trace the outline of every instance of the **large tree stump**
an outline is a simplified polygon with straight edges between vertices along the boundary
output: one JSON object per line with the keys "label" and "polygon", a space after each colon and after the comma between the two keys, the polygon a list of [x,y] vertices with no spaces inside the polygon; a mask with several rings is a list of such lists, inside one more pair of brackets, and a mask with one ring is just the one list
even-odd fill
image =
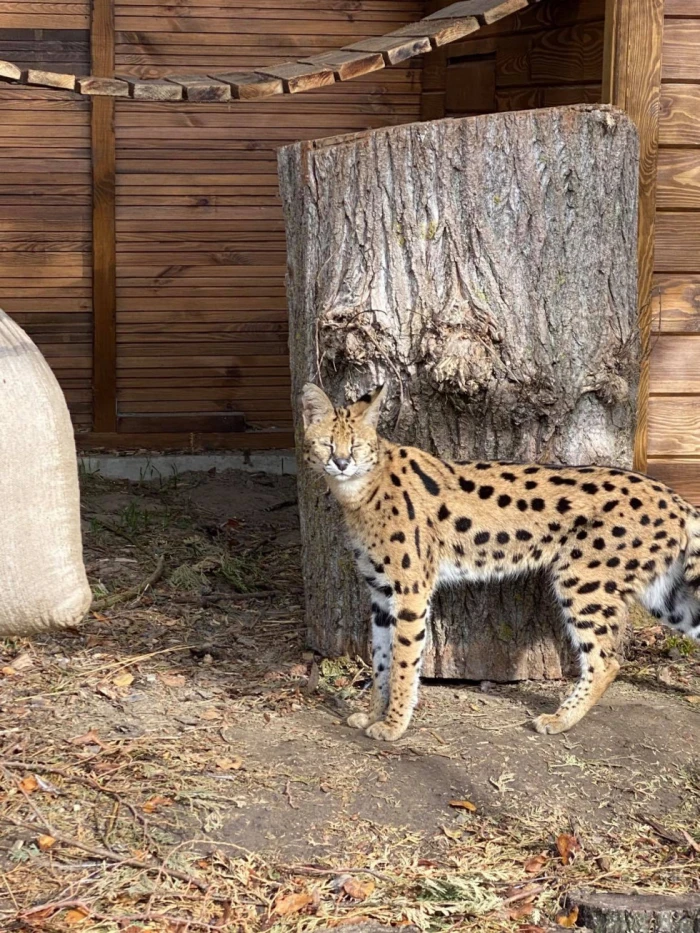
{"label": "large tree stump", "polygon": [[[416,124],[285,147],[279,154],[280,183],[286,212],[291,361],[295,408],[304,381],[320,381],[335,401],[350,400],[388,379],[393,393],[381,428],[388,437],[451,459],[486,458],[631,465],[639,358],[636,324],[636,226],[638,145],[635,130],[626,115],[605,107],[580,106]],[[500,585],[466,586],[441,593],[435,602],[423,674],[451,678],[507,680],[561,676],[559,620],[542,577]],[[309,644],[325,655],[367,652],[369,603],[346,545],[338,509],[300,462],[299,491]]]}
{"label": "large tree stump", "polygon": [[579,906],[579,919],[594,933],[700,933],[700,896],[692,894],[675,896],[639,894],[620,894],[596,892],[575,892],[570,895],[569,904]]}

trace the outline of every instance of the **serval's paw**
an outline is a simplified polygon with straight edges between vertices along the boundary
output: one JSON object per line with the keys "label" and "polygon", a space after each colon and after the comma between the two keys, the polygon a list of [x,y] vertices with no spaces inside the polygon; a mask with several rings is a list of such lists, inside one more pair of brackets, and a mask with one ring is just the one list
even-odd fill
{"label": "serval's paw", "polygon": [[533,721],[533,726],[536,731],[541,734],[557,734],[567,731],[574,723],[566,716],[558,712],[554,714],[543,714],[537,717]]}
{"label": "serval's paw", "polygon": [[352,728],[363,730],[369,726],[371,721],[369,715],[363,712],[358,712],[349,716],[347,720],[347,725]]}
{"label": "serval's paw", "polygon": [[383,721],[379,721],[370,726],[365,730],[365,734],[369,737],[377,740],[388,741],[394,741],[401,737],[405,732],[405,728],[400,726],[391,726]]}

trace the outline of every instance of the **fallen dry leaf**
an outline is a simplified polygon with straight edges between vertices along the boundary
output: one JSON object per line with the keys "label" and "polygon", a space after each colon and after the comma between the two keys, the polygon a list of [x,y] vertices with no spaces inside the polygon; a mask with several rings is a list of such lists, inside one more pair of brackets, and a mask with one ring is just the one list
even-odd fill
{"label": "fallen dry leaf", "polygon": [[375,884],[371,878],[364,882],[351,877],[343,883],[343,890],[347,895],[355,900],[362,901],[368,898],[374,892]]}
{"label": "fallen dry leaf", "polygon": [[104,645],[108,640],[105,635],[90,634],[92,635],[88,635],[86,642],[86,646],[88,649],[94,647]]}
{"label": "fallen dry leaf", "polygon": [[686,700],[688,703],[695,704],[700,704],[700,695],[688,695],[690,696],[686,696]]}
{"label": "fallen dry leaf", "polygon": [[104,615],[96,611],[92,613],[93,618],[101,622],[109,622],[108,618]]}
{"label": "fallen dry leaf", "polygon": [[106,746],[96,733],[94,729],[91,729],[85,734],[69,739],[69,743],[77,746],[86,745],[97,745],[105,749]]}
{"label": "fallen dry leaf", "polygon": [[19,788],[26,794],[30,794],[39,789],[39,784],[37,778],[33,775],[29,775],[19,781]]}
{"label": "fallen dry leaf", "polygon": [[313,896],[308,893],[293,893],[283,896],[276,901],[274,908],[274,912],[280,916],[284,916],[301,911],[313,902]]}
{"label": "fallen dry leaf", "polygon": [[209,708],[202,713],[200,718],[208,721],[212,721],[217,720],[222,718],[222,714],[220,711],[213,708]]}
{"label": "fallen dry leaf", "polygon": [[116,687],[123,688],[129,687],[134,681],[134,677],[129,671],[124,671],[113,678],[112,682]]}
{"label": "fallen dry leaf", "polygon": [[541,926],[530,924],[525,924],[517,928],[518,933],[546,933],[545,929]]}
{"label": "fallen dry leaf", "polygon": [[449,800],[449,806],[454,808],[466,810],[470,812],[476,812],[477,808],[475,804],[468,800]]}
{"label": "fallen dry leaf", "polygon": [[162,683],[167,686],[174,687],[184,686],[186,682],[186,677],[181,674],[160,673],[158,676]]}
{"label": "fallen dry leaf", "polygon": [[533,903],[525,903],[509,909],[508,914],[508,918],[511,920],[519,920],[530,915],[534,908]]}
{"label": "fallen dry leaf", "polygon": [[239,757],[230,758],[224,757],[222,758],[215,759],[215,764],[218,769],[223,771],[238,770],[242,767],[243,763],[242,759]]}
{"label": "fallen dry leaf", "polygon": [[33,667],[34,663],[32,658],[29,653],[25,652],[12,660],[10,665],[13,670],[17,673],[27,670]]}
{"label": "fallen dry leaf", "polygon": [[42,851],[45,851],[49,849],[56,843],[56,839],[52,836],[48,835],[39,835],[36,840],[38,848]]}
{"label": "fallen dry leaf", "polygon": [[0,673],[7,677],[12,677],[17,676],[17,672],[12,666],[6,666],[0,669]]}
{"label": "fallen dry leaf", "polygon": [[71,925],[75,925],[80,923],[86,919],[89,915],[87,911],[80,909],[72,909],[67,911],[64,917],[64,923]]}
{"label": "fallen dry leaf", "polygon": [[577,922],[579,911],[578,906],[574,906],[570,911],[563,910],[557,913],[555,920],[560,927],[569,928],[574,928]]}
{"label": "fallen dry leaf", "polygon": [[525,872],[533,874],[536,874],[540,872],[546,863],[548,859],[547,855],[543,853],[539,855],[531,857],[525,862],[524,867]]}
{"label": "fallen dry leaf", "polygon": [[141,809],[146,813],[155,813],[159,808],[172,806],[175,802],[170,798],[164,797],[159,795],[155,795],[142,804]]}
{"label": "fallen dry leaf", "polygon": [[556,844],[557,849],[564,865],[570,864],[576,857],[581,848],[580,843],[574,835],[563,833],[557,837]]}

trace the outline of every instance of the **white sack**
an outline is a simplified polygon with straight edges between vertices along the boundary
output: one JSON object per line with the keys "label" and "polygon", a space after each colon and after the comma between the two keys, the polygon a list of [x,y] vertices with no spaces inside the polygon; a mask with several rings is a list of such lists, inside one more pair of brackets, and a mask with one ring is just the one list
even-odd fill
{"label": "white sack", "polygon": [[27,634],[79,624],[91,603],[91,593],[83,564],[76,451],[72,425],[62,390],[48,365],[34,343],[10,317],[0,310],[0,635]]}

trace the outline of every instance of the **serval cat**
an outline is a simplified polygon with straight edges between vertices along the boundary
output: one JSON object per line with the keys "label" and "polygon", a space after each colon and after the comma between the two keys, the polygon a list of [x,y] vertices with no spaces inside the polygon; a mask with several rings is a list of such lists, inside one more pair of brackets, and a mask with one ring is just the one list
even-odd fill
{"label": "serval cat", "polygon": [[344,513],[358,567],[372,593],[373,686],[370,713],[355,712],[347,722],[375,739],[396,740],[407,730],[416,703],[431,595],[440,583],[497,580],[546,567],[580,663],[580,680],[555,713],[538,716],[533,723],[539,733],[559,733],[571,728],[599,700],[620,669],[614,654],[614,638],[625,618],[626,604],[635,598],[663,623],[696,639],[700,638],[700,513],[663,484],[633,472],[601,466],[562,466],[497,462],[446,462],[415,448],[392,444],[376,432],[385,388],[338,409],[320,388],[308,383],[303,389],[304,459],[310,468],[323,475]]}

